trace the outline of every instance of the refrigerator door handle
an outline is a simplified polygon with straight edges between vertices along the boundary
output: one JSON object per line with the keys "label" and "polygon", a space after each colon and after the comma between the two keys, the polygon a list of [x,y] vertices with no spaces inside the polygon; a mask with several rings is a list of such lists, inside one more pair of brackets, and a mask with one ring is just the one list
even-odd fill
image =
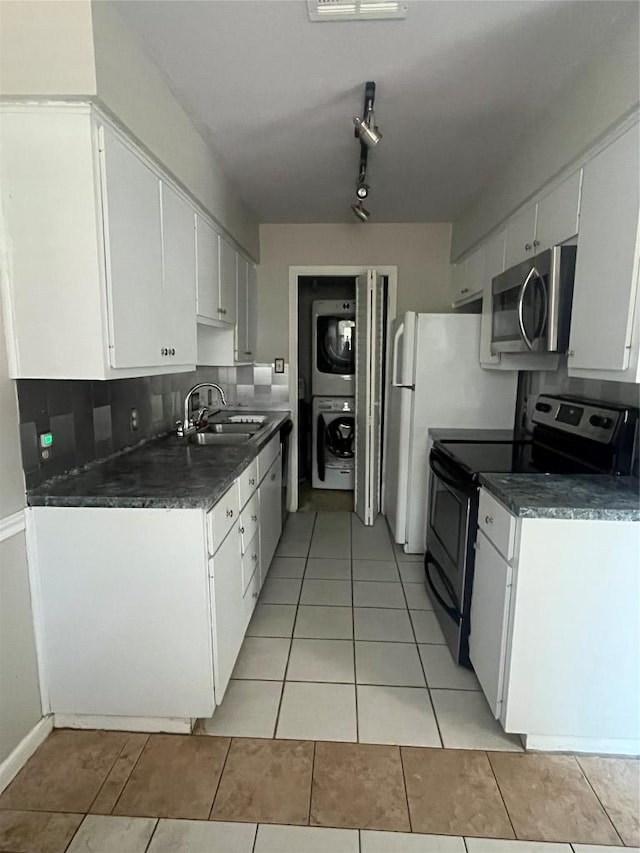
{"label": "refrigerator door handle", "polygon": [[401,323],[395,331],[393,345],[392,368],[392,387],[403,387],[401,383],[398,379],[398,372],[399,364],[398,360],[400,340],[404,335],[404,323]]}

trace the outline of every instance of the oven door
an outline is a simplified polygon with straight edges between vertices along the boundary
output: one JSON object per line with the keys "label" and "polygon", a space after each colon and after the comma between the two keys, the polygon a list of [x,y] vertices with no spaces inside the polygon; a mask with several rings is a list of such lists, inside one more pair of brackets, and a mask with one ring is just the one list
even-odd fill
{"label": "oven door", "polygon": [[465,572],[467,553],[470,510],[475,487],[462,472],[457,471],[434,447],[431,452],[429,460],[431,474],[430,485],[427,545],[430,558],[426,563],[427,582],[432,595],[451,619],[459,623],[463,607]]}
{"label": "oven door", "polygon": [[539,257],[543,263],[536,263],[538,257],[532,261],[526,261],[494,278],[492,284],[492,330],[491,349],[493,353],[544,352],[550,351],[547,332],[549,308],[548,299],[549,265],[544,253]]}

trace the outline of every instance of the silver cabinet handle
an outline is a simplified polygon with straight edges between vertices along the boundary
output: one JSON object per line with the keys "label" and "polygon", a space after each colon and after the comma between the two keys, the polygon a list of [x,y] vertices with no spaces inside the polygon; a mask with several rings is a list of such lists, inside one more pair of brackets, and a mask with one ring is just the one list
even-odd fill
{"label": "silver cabinet handle", "polygon": [[276,474],[275,473],[271,475],[271,478],[270,478],[272,482],[275,482],[276,478]]}
{"label": "silver cabinet handle", "polygon": [[241,535],[245,533],[245,529],[243,525],[242,527],[239,528],[239,532]]}
{"label": "silver cabinet handle", "polygon": [[256,482],[255,479],[256,478],[252,478],[250,479],[249,480],[249,485],[254,486]]}
{"label": "silver cabinet handle", "polygon": [[493,524],[493,517],[488,515],[486,515],[485,518],[485,523],[488,525]]}
{"label": "silver cabinet handle", "polygon": [[227,518],[232,518],[234,513],[232,509],[228,509],[227,508],[226,513]]}
{"label": "silver cabinet handle", "polygon": [[257,592],[253,592],[252,595],[253,598],[256,599],[258,598],[258,594]]}
{"label": "silver cabinet handle", "polygon": [[533,247],[536,248],[539,246],[540,246],[540,241],[536,239],[536,240],[533,241]]}
{"label": "silver cabinet handle", "polygon": [[461,293],[465,293],[469,291],[469,288],[467,287],[461,289]]}
{"label": "silver cabinet handle", "polygon": [[525,248],[526,251],[530,251],[532,248],[532,244],[530,243],[526,243],[524,248]]}
{"label": "silver cabinet handle", "polygon": [[252,515],[251,517],[251,521],[255,523],[258,519],[257,515]]}
{"label": "silver cabinet handle", "polygon": [[251,561],[257,562],[258,557],[257,556],[256,554],[253,554],[251,558],[253,560]]}

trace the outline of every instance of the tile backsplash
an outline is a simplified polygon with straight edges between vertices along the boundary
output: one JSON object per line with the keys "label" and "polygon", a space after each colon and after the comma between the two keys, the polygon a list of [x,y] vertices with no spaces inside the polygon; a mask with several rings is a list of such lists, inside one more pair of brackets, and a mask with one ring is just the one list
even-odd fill
{"label": "tile backsplash", "polygon": [[[184,398],[188,390],[199,382],[213,381],[224,389],[229,406],[253,407],[261,409],[289,407],[288,366],[283,374],[275,374],[272,364],[257,364],[234,367],[201,367],[194,372],[107,381],[73,380],[17,380],[22,457],[27,488],[33,488],[45,480],[104,458],[141,441],[166,432],[174,427],[176,420],[182,419]],[[40,435],[48,432],[53,434],[50,459],[43,461],[39,445]],[[131,428],[131,409],[137,409],[137,430]]]}

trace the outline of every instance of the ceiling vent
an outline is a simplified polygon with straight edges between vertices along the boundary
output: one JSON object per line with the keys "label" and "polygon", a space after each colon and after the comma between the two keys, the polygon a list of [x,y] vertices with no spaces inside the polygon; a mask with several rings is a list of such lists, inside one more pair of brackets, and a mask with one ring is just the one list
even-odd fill
{"label": "ceiling vent", "polygon": [[398,0],[307,0],[309,17],[312,22],[325,21],[346,21],[369,20],[396,19],[405,18],[407,14],[407,4]]}

